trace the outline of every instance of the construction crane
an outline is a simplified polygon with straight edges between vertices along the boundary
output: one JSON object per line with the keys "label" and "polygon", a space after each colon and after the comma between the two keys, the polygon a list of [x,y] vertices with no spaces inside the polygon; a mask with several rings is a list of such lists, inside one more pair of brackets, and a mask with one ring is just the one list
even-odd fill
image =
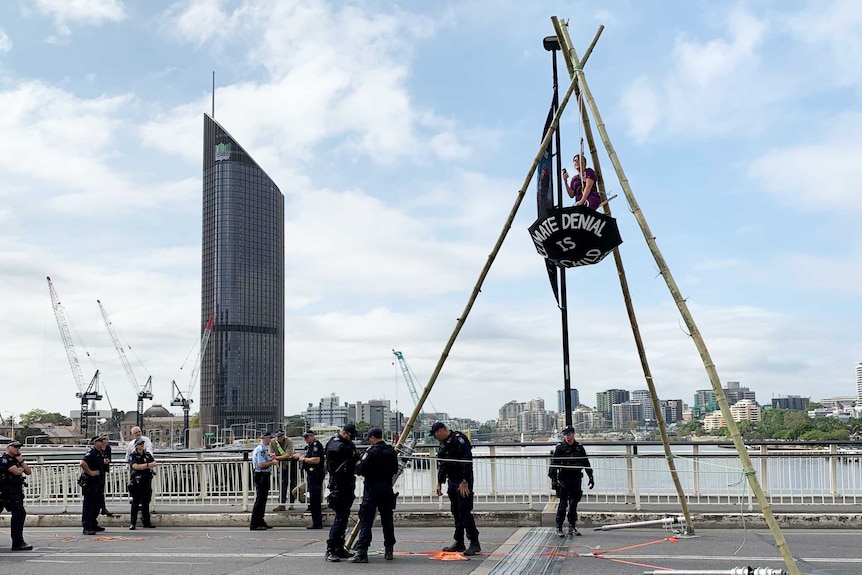
{"label": "construction crane", "polygon": [[189,445],[189,416],[191,404],[193,401],[191,397],[194,389],[201,365],[213,327],[214,319],[214,311],[210,316],[203,332],[197,361],[192,373],[188,389],[184,395],[177,385],[175,380],[172,380],[172,385],[175,397],[171,402],[171,406],[177,406],[181,407],[183,411],[184,431],[184,448],[188,449]]}
{"label": "construction crane", "polygon": [[144,399],[153,400],[152,385],[152,375],[149,376],[145,385],[141,388],[130,365],[116,330],[109,318],[106,310],[99,300],[97,300],[105,325],[108,331],[125,370],[130,383],[137,395],[137,426],[143,429],[144,425],[143,410]]}
{"label": "construction crane", "polygon": [[99,370],[97,369],[89,384],[85,387],[82,372],[75,349],[64,310],[52,281],[48,275],[47,279],[52,305],[66,353],[78,390],[75,397],[81,399],[80,429],[82,436],[87,439],[89,427],[89,404],[103,399],[99,391]]}
{"label": "construction crane", "polygon": [[[393,349],[392,352],[396,356],[404,378],[407,384],[414,406],[419,404],[419,398],[411,371],[404,358],[402,352]],[[420,411],[420,416],[423,414]]]}

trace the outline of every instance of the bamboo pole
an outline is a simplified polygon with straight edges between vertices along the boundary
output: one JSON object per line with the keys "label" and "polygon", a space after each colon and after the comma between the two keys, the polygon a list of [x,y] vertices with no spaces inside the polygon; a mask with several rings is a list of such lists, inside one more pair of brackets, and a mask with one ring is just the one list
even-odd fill
{"label": "bamboo pole", "polygon": [[[613,253],[624,301],[645,380],[648,387],[662,442],[666,460],[678,497],[685,520],[684,533],[690,535],[694,534],[694,526],[689,509],[687,498],[678,475],[663,416],[640,331],[620,251],[618,247]],[[612,217],[611,209],[607,197],[595,140],[589,118],[585,112],[581,114],[584,132],[597,176],[597,188],[602,200],[602,206],[605,214]],[[567,27],[562,26],[555,16],[552,20],[557,35],[563,47],[562,52],[571,78],[575,77],[575,68],[581,63],[575,64],[567,47],[572,46]],[[581,95],[581,89],[576,87],[575,94],[579,102]],[[596,40],[602,32],[604,27],[600,26],[596,35]],[[594,39],[585,55],[590,52],[595,44]]]}
{"label": "bamboo pole", "polygon": [[[631,210],[641,229],[647,244],[678,308],[700,355],[731,437],[739,455],[744,474],[757,500],[767,524],[786,565],[789,575],[800,575],[800,572],[782,532],[775,519],[768,501],[757,479],[756,474],[738,428],[733,418],[716,369],[702,336],[675,281],[638,204],[606,129],[585,77],[582,66],[575,66],[575,77],[580,89],[585,97],[607,152],[618,178]],[[575,48],[569,43],[568,47],[573,62],[579,62]]]}

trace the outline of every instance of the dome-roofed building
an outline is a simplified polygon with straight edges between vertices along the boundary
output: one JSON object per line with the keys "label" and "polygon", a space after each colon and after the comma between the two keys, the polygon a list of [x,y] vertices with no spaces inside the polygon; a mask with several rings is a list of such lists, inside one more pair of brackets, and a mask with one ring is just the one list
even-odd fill
{"label": "dome-roofed building", "polygon": [[[163,405],[155,404],[144,411],[143,418],[144,423],[143,434],[150,438],[155,448],[169,448],[176,443],[183,441],[183,417],[173,413]],[[124,441],[128,442],[132,436],[131,429],[136,425],[137,417],[137,411],[131,411],[126,413],[121,425]]]}

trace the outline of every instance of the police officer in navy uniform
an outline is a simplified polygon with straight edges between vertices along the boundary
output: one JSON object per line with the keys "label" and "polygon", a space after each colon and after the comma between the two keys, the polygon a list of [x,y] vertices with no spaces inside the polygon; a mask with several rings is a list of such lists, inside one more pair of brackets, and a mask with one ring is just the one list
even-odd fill
{"label": "police officer in navy uniform", "polygon": [[325,458],[323,445],[316,439],[314,431],[308,430],[303,435],[306,445],[305,454],[299,457],[299,462],[306,475],[306,481],[308,497],[308,511],[311,515],[312,523],[307,529],[323,529],[322,504],[322,495],[325,472]]}
{"label": "police officer in navy uniform", "polygon": [[577,505],[583,495],[582,486],[582,479],[584,470],[589,478],[589,488],[593,490],[594,484],[593,472],[584,447],[576,441],[573,426],[568,426],[563,429],[563,440],[555,448],[552,456],[548,475],[551,479],[553,488],[557,493],[559,500],[556,515],[556,534],[560,537],[564,537],[563,526],[564,519],[568,518],[569,525],[567,533],[571,535],[581,536],[580,532],[576,529],[577,513]]}
{"label": "police officer in navy uniform", "polygon": [[24,504],[24,480],[26,476],[31,474],[31,468],[24,460],[20,449],[22,445],[19,441],[12,441],[7,444],[5,452],[0,457],[0,491],[3,495],[6,509],[10,510],[11,518],[11,526],[12,551],[28,551],[33,549],[32,545],[27,544],[23,538],[23,531],[26,515]]}
{"label": "police officer in navy uniform", "polygon": [[102,476],[104,472],[104,457],[102,452],[107,439],[102,436],[96,436],[91,439],[91,446],[79,464],[84,475],[82,519],[83,534],[93,535],[106,529],[98,525],[98,518],[104,495],[103,491],[104,487]]}
{"label": "police officer in navy uniform", "polygon": [[356,555],[351,559],[351,563],[368,563],[367,551],[372,540],[372,528],[377,510],[379,509],[384,541],[384,559],[392,560],[395,541],[393,515],[395,504],[395,495],[392,488],[393,481],[398,472],[398,458],[395,449],[384,441],[382,430],[375,427],[368,431],[368,439],[371,445],[362,455],[356,468],[356,474],[364,477],[364,490],[359,512],[360,529],[356,545]]}
{"label": "police officer in navy uniform", "polygon": [[358,455],[354,443],[357,433],[354,423],[346,423],[337,435],[330,439],[325,448],[326,467],[329,474],[329,488],[328,505],[336,513],[329,534],[325,559],[330,562],[338,562],[342,559],[353,557],[353,553],[344,548],[345,536],[350,510],[355,497],[355,467],[358,460]]}
{"label": "police officer in navy uniform", "polygon": [[[447,492],[450,502],[450,509],[454,519],[455,526],[454,543],[444,548],[443,551],[460,552],[467,556],[475,555],[481,551],[478,532],[472,512],[474,499],[473,481],[472,447],[468,438],[462,432],[449,430],[442,422],[434,422],[429,433],[441,444],[437,456],[438,463],[437,496],[442,495],[442,484],[447,484]],[[470,542],[469,547],[465,547],[465,533]]]}

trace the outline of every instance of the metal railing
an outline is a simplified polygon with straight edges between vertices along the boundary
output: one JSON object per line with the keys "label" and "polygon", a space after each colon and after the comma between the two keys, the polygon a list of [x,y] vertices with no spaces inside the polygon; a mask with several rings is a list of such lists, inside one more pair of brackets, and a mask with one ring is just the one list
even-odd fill
{"label": "metal railing", "polygon": [[[761,484],[771,504],[818,505],[862,505],[862,450],[845,444],[829,443],[813,446],[781,445],[787,449],[776,450],[774,445],[752,446],[750,454]],[[154,480],[154,504],[172,504],[250,507],[255,495],[247,451],[156,452],[159,464]],[[612,442],[586,444],[596,481],[596,489],[585,491],[583,501],[609,506],[626,504],[628,510],[655,503],[679,503],[660,444]],[[547,501],[551,493],[547,474],[552,444],[514,444],[510,445],[478,445],[473,448],[476,503],[527,505]],[[736,451],[712,445],[684,443],[674,445],[675,465],[690,504],[734,504],[753,510],[756,504],[748,491]],[[66,448],[61,455],[24,454],[34,470],[25,491],[28,508],[51,507],[67,512],[80,506],[81,492],[76,482],[80,473],[79,460],[69,460]],[[449,504],[435,494],[437,466],[433,446],[420,446],[395,487],[402,501],[440,509]],[[107,502],[127,501],[128,466],[114,464],[106,479]],[[277,501],[281,469],[275,468],[271,498]],[[362,481],[357,481],[357,496],[361,495]]]}

